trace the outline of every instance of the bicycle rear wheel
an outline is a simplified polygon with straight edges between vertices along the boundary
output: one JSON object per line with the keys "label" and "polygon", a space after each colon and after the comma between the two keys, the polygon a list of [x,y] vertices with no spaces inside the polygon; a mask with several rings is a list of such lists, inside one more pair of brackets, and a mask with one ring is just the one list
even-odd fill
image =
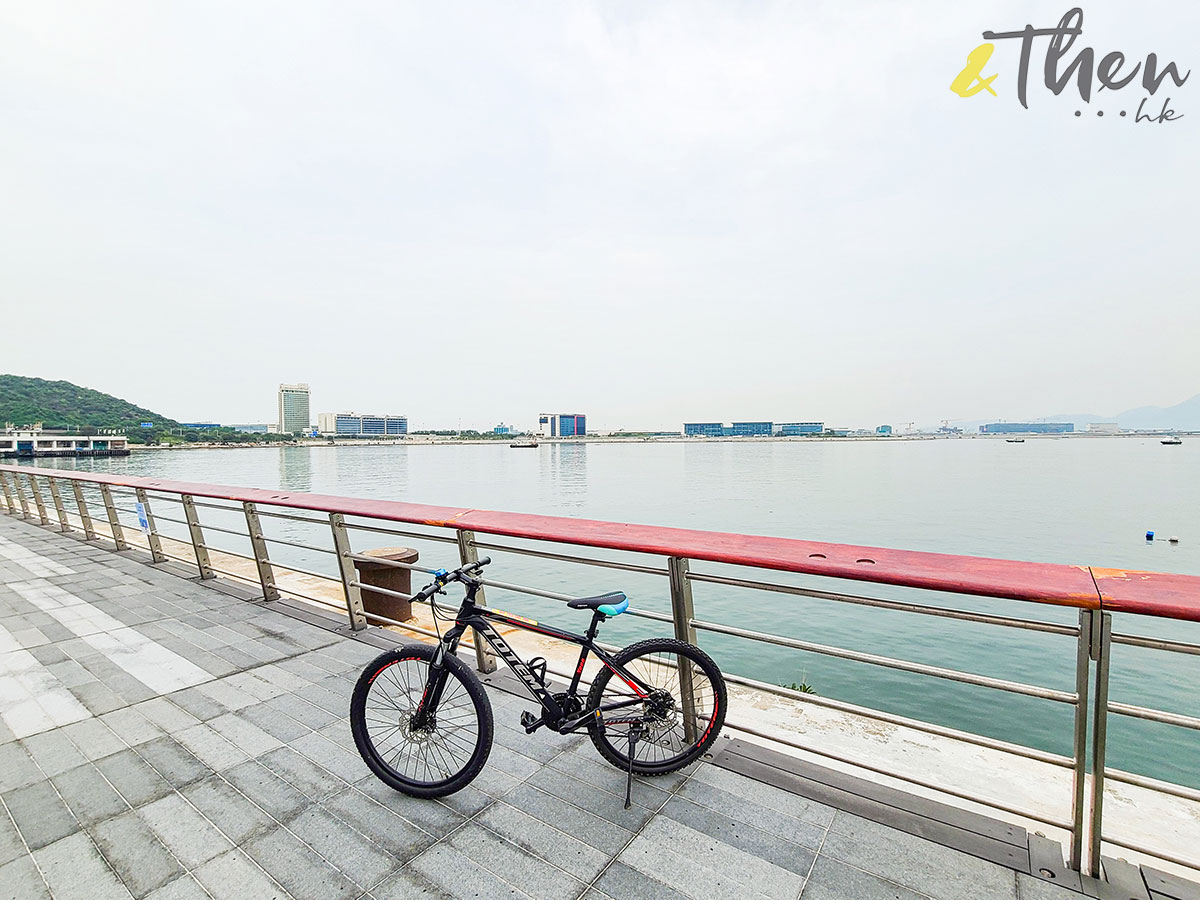
{"label": "bicycle rear wheel", "polygon": [[351,701],[351,727],[356,746],[367,765],[378,778],[396,790],[412,796],[427,798],[445,796],[461,789],[476,777],[489,757],[493,737],[493,714],[483,685],[466,664],[449,652],[443,655],[446,682],[432,719],[417,722],[416,713],[430,680],[431,664],[439,648],[420,643],[382,654],[365,667],[358,680]]}
{"label": "bicycle rear wheel", "polygon": [[[701,756],[716,739],[724,722],[727,696],[724,680],[715,662],[699,648],[679,640],[658,638],[642,641],[625,648],[613,657],[613,662],[652,688],[650,696],[631,706],[601,714],[590,729],[591,739],[603,757],[623,770],[630,767],[629,732],[639,722],[646,734],[634,746],[632,772],[642,775],[662,775],[678,770]],[[598,674],[587,697],[589,710],[638,696],[630,686],[606,666]],[[691,703],[685,703],[683,685],[691,682]]]}

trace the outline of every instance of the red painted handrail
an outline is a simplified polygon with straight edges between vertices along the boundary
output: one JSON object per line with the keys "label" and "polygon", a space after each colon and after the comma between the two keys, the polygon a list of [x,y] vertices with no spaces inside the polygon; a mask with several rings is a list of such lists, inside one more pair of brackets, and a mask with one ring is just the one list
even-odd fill
{"label": "red painted handrail", "polygon": [[420,504],[135,477],[122,477],[74,471],[3,465],[0,470],[210,498],[380,519],[397,522],[469,530],[477,533],[677,557],[845,579],[1077,607],[1200,621],[1200,576],[997,559],[816,542],[782,538]]}

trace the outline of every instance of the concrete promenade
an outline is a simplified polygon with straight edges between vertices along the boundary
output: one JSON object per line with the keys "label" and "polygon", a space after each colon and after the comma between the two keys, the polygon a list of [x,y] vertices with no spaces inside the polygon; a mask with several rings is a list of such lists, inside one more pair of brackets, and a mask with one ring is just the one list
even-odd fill
{"label": "concrete promenade", "polygon": [[5,516],[0,518],[0,899],[204,898],[342,900],[420,897],[605,898],[770,898],[818,900],[1074,900],[1078,893],[707,763],[667,778],[636,781],[633,810],[623,810],[624,775],[602,761],[586,737],[526,736],[516,723],[529,702],[492,688],[497,741],[484,772],[471,787],[443,801],[420,801],[395,793],[373,778],[355,752],[347,721],[349,696],[359,670],[385,639],[354,640],[329,621],[282,603],[267,606],[148,564],[143,553],[122,553]]}

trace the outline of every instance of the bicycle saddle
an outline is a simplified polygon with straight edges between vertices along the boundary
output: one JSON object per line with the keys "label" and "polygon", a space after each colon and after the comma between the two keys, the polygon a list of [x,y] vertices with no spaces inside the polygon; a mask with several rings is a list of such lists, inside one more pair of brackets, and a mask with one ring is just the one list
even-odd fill
{"label": "bicycle saddle", "polygon": [[567,604],[569,608],[578,609],[596,609],[609,616],[618,615],[626,610],[628,606],[628,601],[625,594],[619,591],[612,591],[605,594],[571,600]]}

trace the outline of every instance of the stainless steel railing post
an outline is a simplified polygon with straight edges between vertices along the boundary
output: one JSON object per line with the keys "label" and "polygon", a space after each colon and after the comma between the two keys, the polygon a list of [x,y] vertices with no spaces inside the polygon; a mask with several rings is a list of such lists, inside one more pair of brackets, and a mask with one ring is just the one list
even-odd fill
{"label": "stainless steel railing post", "polygon": [[246,519],[248,532],[265,602],[278,600],[280,595],[276,586],[272,567],[270,561],[266,542],[255,504],[247,501],[242,503]]}
{"label": "stainless steel railing post", "polygon": [[367,624],[360,590],[358,586],[349,538],[345,525],[344,516],[340,513],[331,513],[329,518],[351,628],[356,631],[365,629]]}
{"label": "stainless steel railing post", "polygon": [[209,555],[193,496],[184,494],[181,498],[191,540],[194,550],[201,580],[207,580],[215,577],[210,561]]}
{"label": "stainless steel railing post", "polygon": [[117,551],[125,551],[130,547],[125,539],[123,530],[112,495],[110,485],[101,483],[100,488],[112,537]]}
{"label": "stainless steel railing post", "polygon": [[72,479],[71,483],[75,500],[85,536],[85,540],[90,541],[96,539],[96,534],[83,493],[80,482]]}
{"label": "stainless steel railing post", "polygon": [[33,496],[41,525],[49,525],[49,520],[46,511],[43,497],[39,486],[34,475],[31,471],[28,476],[31,492]]}
{"label": "stainless steel railing post", "polygon": [[[668,565],[673,625],[676,639],[696,645],[696,632],[693,622],[694,613],[691,583],[688,577],[689,565],[687,558],[668,557]],[[690,665],[685,663],[684,658],[679,657],[677,662],[680,681],[681,700],[683,707],[684,737],[688,741],[694,741],[697,736],[697,727],[693,680]]]}
{"label": "stainless steel railing post", "polygon": [[1073,752],[1072,826],[1069,853],[1069,867],[1075,871],[1081,871],[1086,803],[1087,736],[1088,702],[1092,645],[1092,624],[1094,611],[1082,608],[1079,612],[1079,633],[1077,641]]}
{"label": "stainless steel railing post", "polygon": [[148,527],[146,535],[153,562],[158,563],[166,561],[167,557],[162,550],[161,541],[157,531],[155,522],[147,494],[143,488],[136,488],[135,491],[138,503],[141,505]]}
{"label": "stainless steel railing post", "polygon": [[[490,673],[496,671],[496,662],[486,642],[476,629],[473,636],[477,660],[477,670],[484,673]],[[461,564],[465,565],[478,560],[478,551],[475,545],[475,533],[468,530],[458,530],[457,539]],[[486,601],[484,588],[480,587],[476,595],[476,603],[480,606],[486,606]]]}
{"label": "stainless steel railing post", "polygon": [[1093,657],[1096,661],[1095,696],[1093,711],[1092,758],[1092,788],[1089,817],[1090,823],[1088,865],[1089,875],[1099,879],[1101,872],[1101,852],[1107,727],[1109,682],[1112,646],[1110,613],[1097,613],[1099,620],[1093,631]]}
{"label": "stainless steel railing post", "polygon": [[2,488],[7,512],[11,515],[16,514],[16,506],[11,493],[8,481],[8,476],[6,472],[0,471],[0,488]]}
{"label": "stainless steel railing post", "polygon": [[52,498],[55,507],[59,522],[61,531],[65,533],[72,530],[68,520],[65,507],[58,486],[57,481],[54,477],[48,476],[47,480],[49,484]]}
{"label": "stainless steel railing post", "polygon": [[26,520],[30,518],[29,504],[18,473],[13,473],[12,479],[13,487],[18,498],[22,517]]}

